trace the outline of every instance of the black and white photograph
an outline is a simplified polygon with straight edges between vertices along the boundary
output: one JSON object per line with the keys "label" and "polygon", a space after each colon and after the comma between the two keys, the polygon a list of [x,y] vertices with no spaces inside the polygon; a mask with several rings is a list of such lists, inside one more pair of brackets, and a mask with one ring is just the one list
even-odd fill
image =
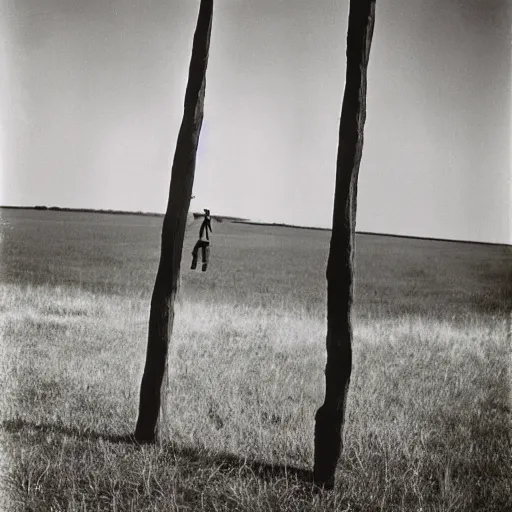
{"label": "black and white photograph", "polygon": [[0,0],[0,512],[247,512],[512,512],[512,1],[497,0]]}

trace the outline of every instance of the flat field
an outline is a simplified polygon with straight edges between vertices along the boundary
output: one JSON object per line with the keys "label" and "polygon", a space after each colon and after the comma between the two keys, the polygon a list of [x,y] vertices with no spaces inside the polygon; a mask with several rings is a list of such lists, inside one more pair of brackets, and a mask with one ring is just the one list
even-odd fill
{"label": "flat field", "polygon": [[2,510],[25,511],[276,510],[425,511],[512,510],[511,380],[507,318],[512,304],[512,253],[509,247],[358,235],[357,248],[354,361],[343,455],[334,492],[314,492],[309,480],[312,466],[314,413],[322,403],[325,356],[325,270],[330,233],[326,231],[214,222],[211,264],[206,273],[189,270],[190,252],[200,224],[191,223],[185,244],[181,287],[170,364],[169,389],[164,426],[167,440],[160,444],[140,447],[126,442],[125,436],[133,431],[145,354],[150,295],[158,262],[161,217],[2,209],[1,220],[0,326],[2,335],[0,367]]}

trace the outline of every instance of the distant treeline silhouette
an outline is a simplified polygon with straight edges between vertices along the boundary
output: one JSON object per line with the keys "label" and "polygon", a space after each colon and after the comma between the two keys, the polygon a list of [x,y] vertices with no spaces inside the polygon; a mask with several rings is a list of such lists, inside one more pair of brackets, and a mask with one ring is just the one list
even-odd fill
{"label": "distant treeline silhouette", "polygon": [[107,209],[78,208],[51,206],[38,205],[34,206],[8,206],[2,205],[0,208],[7,209],[33,210],[44,211],[80,212],[85,213],[100,213],[122,215],[139,215],[148,216],[163,217],[163,214],[154,212],[130,211]]}

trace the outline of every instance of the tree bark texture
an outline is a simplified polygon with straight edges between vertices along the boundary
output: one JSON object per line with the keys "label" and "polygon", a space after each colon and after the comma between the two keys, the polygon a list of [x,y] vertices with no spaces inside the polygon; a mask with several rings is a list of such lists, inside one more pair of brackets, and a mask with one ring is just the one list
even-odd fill
{"label": "tree bark texture", "polygon": [[146,361],[141,386],[138,418],[135,431],[135,439],[140,442],[151,442],[156,438],[157,423],[161,399],[161,390],[167,367],[167,355],[173,327],[175,298],[178,290],[181,259],[187,218],[192,192],[198,143],[203,119],[204,99],[213,10],[213,0],[201,0],[196,29],[194,36],[189,72],[184,104],[184,113],[177,141],[172,168],[168,203],[164,218],[161,239],[161,255],[151,300]]}
{"label": "tree bark texture", "polygon": [[336,467],[342,450],[342,439],[347,395],[352,367],[352,343],[353,331],[351,318],[354,286],[355,229],[357,197],[357,182],[363,147],[363,135],[366,111],[367,70],[374,25],[376,0],[350,0],[346,54],[347,60],[345,87],[340,121],[333,217],[332,234],[326,274],[327,282],[327,362],[325,371],[326,385],[324,404],[317,411],[315,421],[314,479],[316,484],[326,488],[333,488]]}

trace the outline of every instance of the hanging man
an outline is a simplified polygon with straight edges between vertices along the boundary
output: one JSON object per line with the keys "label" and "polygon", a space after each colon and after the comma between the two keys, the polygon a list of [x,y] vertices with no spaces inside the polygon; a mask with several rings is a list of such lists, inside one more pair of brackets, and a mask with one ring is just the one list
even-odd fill
{"label": "hanging man", "polygon": [[208,209],[204,209],[204,219],[201,225],[199,233],[199,239],[196,243],[192,252],[193,257],[192,262],[191,269],[195,269],[197,265],[198,252],[200,248],[202,252],[202,272],[206,271],[207,267],[208,260],[209,254],[209,231],[212,232],[210,211]]}

